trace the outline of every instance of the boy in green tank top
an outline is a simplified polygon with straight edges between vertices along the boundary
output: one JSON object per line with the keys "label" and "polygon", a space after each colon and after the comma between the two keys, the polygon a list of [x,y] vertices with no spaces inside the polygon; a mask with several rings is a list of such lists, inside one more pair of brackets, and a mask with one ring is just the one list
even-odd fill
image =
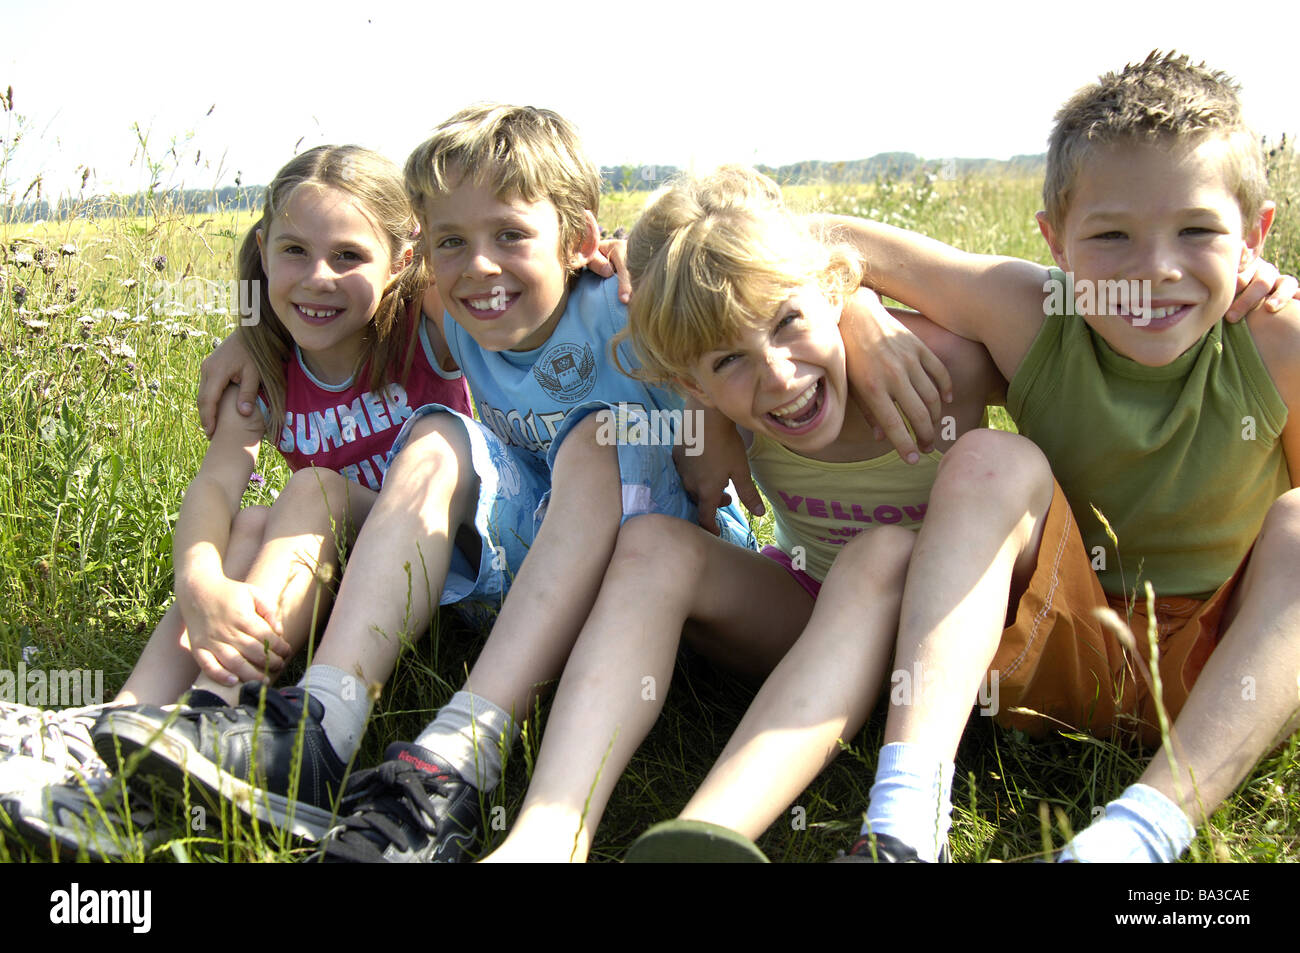
{"label": "boy in green tank top", "polygon": [[[923,673],[909,693],[894,693],[862,838],[847,859],[936,860],[947,838],[953,759],[978,686],[996,682],[1002,722],[1039,734],[1060,728],[1135,731],[1153,745],[1161,741],[1151,668],[1156,668],[1177,758],[1157,752],[1140,778],[1064,848],[1061,860],[1173,861],[1188,847],[1195,832],[1262,756],[1297,728],[1300,613],[1294,570],[1300,551],[1300,427],[1287,412],[1300,398],[1300,305],[1275,296],[1239,324],[1224,322],[1239,282],[1253,271],[1272,221],[1258,140],[1244,124],[1233,81],[1183,56],[1155,54],[1078,92],[1059,112],[1050,142],[1040,226],[1059,271],[1023,261],[971,254],[880,224],[844,221],[871,266],[866,281],[985,347],[1010,384],[1008,407],[1023,436],[978,430],[962,436],[942,462],[904,591],[895,669]],[[1158,663],[1148,649],[1147,582],[1152,586]],[[1097,619],[1099,607],[1113,610],[1110,624]]]}

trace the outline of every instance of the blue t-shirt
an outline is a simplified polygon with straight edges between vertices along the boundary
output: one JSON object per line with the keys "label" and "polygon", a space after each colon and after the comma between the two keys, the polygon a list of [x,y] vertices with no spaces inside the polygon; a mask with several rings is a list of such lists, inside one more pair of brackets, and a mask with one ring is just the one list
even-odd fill
{"label": "blue t-shirt", "polygon": [[[682,398],[672,391],[628,377],[612,362],[610,343],[627,324],[626,306],[617,298],[617,280],[583,272],[571,286],[565,311],[548,340],[538,348],[524,352],[483,350],[448,312],[444,322],[449,349],[467,379],[482,423],[508,444],[530,452],[544,469],[548,450],[568,412],[596,401],[612,405],[625,404],[631,413],[682,408]],[[618,355],[624,367],[637,367],[629,341],[623,341]]]}

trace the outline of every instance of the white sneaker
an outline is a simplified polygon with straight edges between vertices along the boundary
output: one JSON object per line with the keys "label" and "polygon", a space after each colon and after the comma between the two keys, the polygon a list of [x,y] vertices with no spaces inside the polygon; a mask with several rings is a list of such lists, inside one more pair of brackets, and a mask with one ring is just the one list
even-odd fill
{"label": "white sneaker", "polygon": [[156,826],[153,811],[116,785],[110,785],[97,794],[75,781],[0,795],[0,813],[7,816],[20,838],[32,846],[52,851],[68,861],[86,857],[93,860],[112,861],[144,856],[163,840],[163,834]]}
{"label": "white sneaker", "polygon": [[111,776],[106,764],[95,752],[90,731],[97,718],[110,706],[98,705],[73,709],[49,710],[0,701],[0,795],[82,779],[94,791],[105,791]]}

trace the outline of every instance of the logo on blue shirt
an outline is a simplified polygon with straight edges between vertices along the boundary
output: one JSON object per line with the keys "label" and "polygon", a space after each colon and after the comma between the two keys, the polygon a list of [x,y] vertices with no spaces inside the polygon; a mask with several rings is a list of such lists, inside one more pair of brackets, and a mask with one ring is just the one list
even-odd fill
{"label": "logo on blue shirt", "polygon": [[579,345],[565,343],[556,345],[547,351],[533,366],[533,374],[540,386],[554,399],[574,403],[584,398],[593,388],[597,378],[595,357],[589,345]]}

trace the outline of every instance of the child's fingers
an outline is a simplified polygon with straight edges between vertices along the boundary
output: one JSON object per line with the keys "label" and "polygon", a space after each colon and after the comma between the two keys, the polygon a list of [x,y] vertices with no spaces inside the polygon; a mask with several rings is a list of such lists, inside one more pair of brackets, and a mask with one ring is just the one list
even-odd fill
{"label": "child's fingers", "polygon": [[761,516],[766,512],[762,497],[752,479],[746,475],[741,475],[738,480],[733,478],[732,484],[740,501],[748,512],[756,516]]}
{"label": "child's fingers", "polygon": [[945,364],[930,349],[926,348],[921,351],[920,358],[923,371],[928,377],[927,381],[936,391],[936,397],[933,402],[927,398],[927,403],[930,407],[932,420],[938,423],[943,413],[942,406],[938,402],[939,397],[945,403],[952,403],[954,396],[951,376]]}
{"label": "child's fingers", "polygon": [[292,653],[292,648],[282,635],[283,630],[282,623],[273,603],[260,592],[252,587],[249,587],[252,594],[255,610],[270,630],[270,637],[266,640],[266,644],[270,651],[280,658],[287,660]]}
{"label": "child's fingers", "polygon": [[715,536],[719,536],[720,532],[716,520],[716,504],[705,502],[702,500],[698,505],[698,523],[701,527]]}
{"label": "child's fingers", "polygon": [[200,648],[193,651],[193,656],[203,674],[218,683],[232,687],[240,683],[239,677],[227,670],[217,659],[212,652],[204,648]]}
{"label": "child's fingers", "polygon": [[917,445],[897,409],[891,406],[877,417],[877,426],[883,430],[885,436],[895,448],[902,459],[909,463],[915,463],[919,462],[920,457]]}
{"label": "child's fingers", "polygon": [[1276,312],[1287,306],[1297,295],[1300,290],[1300,283],[1294,275],[1284,275],[1278,285],[1276,291],[1266,300],[1266,306],[1271,312]]}

